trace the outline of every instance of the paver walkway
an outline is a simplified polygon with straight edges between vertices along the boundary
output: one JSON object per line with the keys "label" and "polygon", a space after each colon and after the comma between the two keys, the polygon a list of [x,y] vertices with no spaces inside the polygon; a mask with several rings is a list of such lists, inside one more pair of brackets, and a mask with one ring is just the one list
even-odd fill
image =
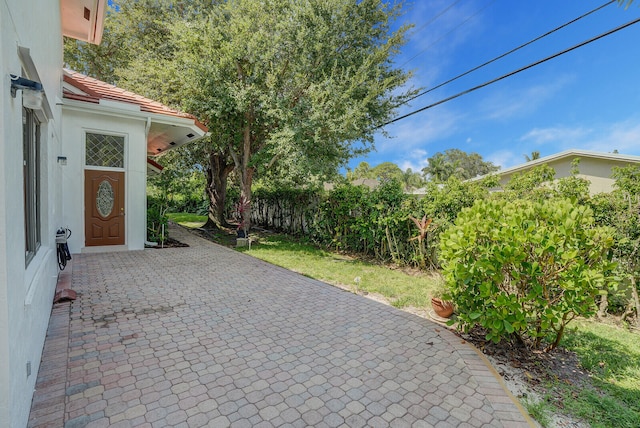
{"label": "paver walkway", "polygon": [[441,326],[413,315],[274,266],[204,240],[178,228],[171,235],[191,246],[187,248],[155,249],[132,252],[75,255],[71,283],[79,299],[54,306],[29,425],[57,427],[165,427],[277,427],[281,426],[354,427],[529,427],[529,422],[481,357],[470,346]]}

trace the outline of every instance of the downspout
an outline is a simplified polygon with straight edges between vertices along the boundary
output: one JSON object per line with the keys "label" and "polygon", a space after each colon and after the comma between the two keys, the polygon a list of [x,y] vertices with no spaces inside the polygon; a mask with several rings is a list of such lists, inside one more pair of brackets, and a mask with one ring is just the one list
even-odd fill
{"label": "downspout", "polygon": [[[151,124],[151,118],[152,117],[148,116],[146,121],[145,130],[145,143],[147,143],[148,136]],[[159,244],[156,242],[151,242],[147,240],[145,235],[145,241],[144,245],[147,247],[155,247]],[[145,173],[145,206],[147,205],[146,182],[147,177]],[[145,231],[146,229],[146,225],[148,220],[147,218],[147,214],[146,214],[145,215]],[[145,172],[146,170],[146,161],[145,163]],[[146,154],[145,157],[146,159]]]}

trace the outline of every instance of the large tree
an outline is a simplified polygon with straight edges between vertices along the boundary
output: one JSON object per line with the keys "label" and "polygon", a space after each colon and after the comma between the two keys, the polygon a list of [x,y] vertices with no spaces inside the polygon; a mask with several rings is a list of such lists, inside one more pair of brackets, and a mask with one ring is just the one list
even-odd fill
{"label": "large tree", "polygon": [[423,174],[434,181],[441,182],[447,181],[449,177],[454,176],[462,180],[465,180],[488,174],[496,171],[500,168],[489,161],[484,161],[481,155],[477,153],[468,153],[458,149],[448,149],[443,152],[438,152],[428,159],[428,166],[422,169]]}
{"label": "large tree", "polygon": [[[67,66],[91,76],[130,90],[179,109],[188,109],[185,100],[189,95],[184,84],[185,79],[175,61],[175,55],[178,48],[173,27],[180,21],[187,22],[203,18],[216,7],[216,1],[206,0],[114,0],[110,5],[105,23],[105,29],[101,46],[91,45],[71,39],[65,39],[65,62]],[[205,227],[218,227],[226,224],[224,209],[228,178],[234,166],[229,150],[229,140],[234,134],[228,130],[234,125],[229,123],[210,129],[210,136],[181,150],[179,156],[162,156],[159,162],[175,168],[198,169],[203,172],[206,179],[205,191],[210,201],[208,221]],[[191,110],[193,114],[202,117],[201,111]]]}
{"label": "large tree", "polygon": [[374,167],[371,171],[373,178],[378,180],[383,181],[394,179],[401,183],[402,183],[403,179],[403,172],[395,163],[389,162],[384,162]]}
{"label": "large tree", "polygon": [[375,0],[354,1],[342,0],[296,2],[292,0],[184,1],[175,3],[167,0],[116,0],[111,10],[104,49],[119,46],[124,52],[93,52],[85,45],[68,46],[65,59],[68,64],[97,77],[195,114],[209,126],[211,138],[191,152],[200,154],[199,162],[207,177],[207,192],[211,200],[210,223],[221,225],[227,176],[234,167],[237,171],[243,198],[249,202],[254,174],[265,178],[267,172],[288,175],[291,181],[300,182],[311,175],[317,180],[331,175],[351,157],[371,150],[375,130],[392,117],[395,110],[413,92],[398,89],[406,84],[410,74],[393,67],[392,60],[405,40],[406,26],[393,31],[392,27],[402,8],[402,4],[387,5]]}
{"label": "large tree", "polygon": [[[229,131],[226,144],[238,174],[243,200],[250,203],[253,178],[281,164],[293,163],[304,166],[305,174],[321,175],[332,173],[350,158],[371,149],[375,130],[392,117],[396,108],[412,94],[398,89],[407,83],[409,74],[393,66],[392,60],[405,40],[406,26],[393,31],[392,27],[401,10],[401,4],[387,5],[375,0],[311,0],[303,2],[288,0],[238,0],[223,3],[198,20],[175,23],[174,34],[178,44],[173,65],[184,79],[182,84],[188,94],[186,98],[188,109],[200,114],[212,130],[222,126]],[[247,225],[249,211],[245,208],[243,222]]]}

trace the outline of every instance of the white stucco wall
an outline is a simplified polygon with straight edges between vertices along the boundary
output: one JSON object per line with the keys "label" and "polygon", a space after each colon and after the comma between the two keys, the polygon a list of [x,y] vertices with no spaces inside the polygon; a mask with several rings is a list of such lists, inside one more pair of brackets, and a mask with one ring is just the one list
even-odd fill
{"label": "white stucco wall", "polygon": [[[127,118],[117,115],[111,115],[107,112],[93,112],[65,106],[63,110],[63,145],[61,155],[67,157],[67,166],[62,166],[63,206],[63,224],[72,230],[73,234],[68,243],[72,253],[79,253],[85,250],[84,221],[84,206],[85,136],[87,132],[125,136],[125,245],[127,250],[136,250],[143,249],[146,236],[146,151],[145,120],[141,118]],[[109,250],[107,246],[98,249]]]}
{"label": "white stucco wall", "polygon": [[[60,138],[60,110],[54,103],[60,97],[62,52],[59,6],[59,1],[17,0],[2,0],[0,4],[0,257],[0,426],[26,427],[50,312],[58,270],[55,259],[55,229],[60,220],[58,198],[60,174],[51,155],[59,150]],[[53,115],[41,128],[41,219],[42,245],[29,266],[25,269],[25,251],[22,159],[23,161],[21,91],[15,99],[10,96],[10,74],[20,75],[23,66],[18,53],[18,46],[30,49],[30,55],[45,90]],[[27,377],[26,364],[31,362],[31,374]]]}

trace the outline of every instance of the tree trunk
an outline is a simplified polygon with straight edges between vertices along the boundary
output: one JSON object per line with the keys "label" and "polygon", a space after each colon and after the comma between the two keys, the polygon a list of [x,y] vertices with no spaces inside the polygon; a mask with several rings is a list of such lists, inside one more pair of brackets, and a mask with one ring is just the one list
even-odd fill
{"label": "tree trunk", "polygon": [[241,194],[240,203],[242,203],[240,224],[245,232],[245,237],[251,226],[251,203],[252,191],[251,193],[252,180],[255,168],[249,165],[252,153],[252,145],[253,139],[251,127],[253,120],[253,116],[251,112],[245,113],[246,122],[243,129],[243,139],[242,150],[238,155],[230,145],[229,149],[230,153],[239,172],[238,177],[239,175]]}
{"label": "tree trunk", "polygon": [[228,162],[228,155],[226,151],[214,152],[209,153],[209,163],[206,169],[206,191],[209,201],[208,218],[204,228],[220,228],[228,225],[225,216],[225,205],[228,175],[233,171],[234,167],[233,163]]}
{"label": "tree trunk", "polygon": [[597,314],[597,318],[602,319],[606,317],[607,316],[608,302],[608,293],[601,296],[601,300],[599,304],[599,308]]}

